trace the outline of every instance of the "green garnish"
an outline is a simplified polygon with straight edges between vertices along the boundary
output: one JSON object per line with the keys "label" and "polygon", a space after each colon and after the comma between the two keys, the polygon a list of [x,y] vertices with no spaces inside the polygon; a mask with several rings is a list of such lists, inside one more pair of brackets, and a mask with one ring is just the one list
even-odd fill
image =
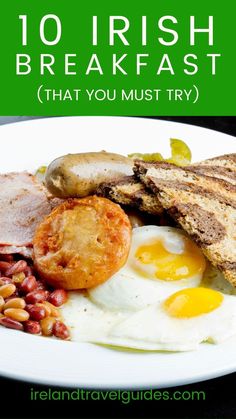
{"label": "green garnish", "polygon": [[147,162],[154,161],[152,162],[159,161],[164,161],[175,164],[175,165],[182,166],[189,165],[191,162],[192,154],[191,156],[191,151],[185,142],[181,140],[177,139],[170,139],[171,155],[171,157],[166,159],[159,153],[144,153],[146,154],[139,153],[133,153],[128,155],[128,157],[134,159],[139,159]]}

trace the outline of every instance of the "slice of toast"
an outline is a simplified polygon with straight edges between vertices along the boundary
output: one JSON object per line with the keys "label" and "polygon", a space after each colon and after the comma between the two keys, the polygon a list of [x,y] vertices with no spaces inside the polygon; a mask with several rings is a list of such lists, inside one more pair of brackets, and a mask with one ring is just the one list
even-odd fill
{"label": "slice of toast", "polygon": [[165,163],[155,163],[153,164],[137,161],[135,165],[135,172],[146,186],[152,190],[157,196],[163,207],[186,232],[196,241],[212,264],[221,270],[229,282],[236,286],[236,186],[224,180],[202,174],[196,173],[189,168],[181,168],[171,164]]}
{"label": "slice of toast", "polygon": [[[96,193],[101,196],[106,197],[119,204],[135,208],[152,215],[162,215],[164,211],[162,205],[157,196],[152,193],[150,189],[145,188],[144,184],[138,180],[138,177],[126,176],[123,179],[101,184]],[[193,171],[196,173],[220,178],[236,185],[236,154],[230,154],[211,159],[188,166]],[[154,163],[148,162],[150,163],[144,163],[146,167],[152,167]]]}
{"label": "slice of toast", "polygon": [[146,188],[142,183],[133,176],[127,176],[120,180],[115,181],[101,184],[96,192],[97,195],[106,197],[119,204],[137,208],[141,211],[145,212],[149,214],[161,216],[163,212],[163,208],[160,202],[154,193]]}
{"label": "slice of toast", "polygon": [[222,179],[236,186],[236,154],[227,154],[225,155],[219,156],[211,159],[196,163],[195,163],[190,166],[191,170],[197,173],[206,175]]}

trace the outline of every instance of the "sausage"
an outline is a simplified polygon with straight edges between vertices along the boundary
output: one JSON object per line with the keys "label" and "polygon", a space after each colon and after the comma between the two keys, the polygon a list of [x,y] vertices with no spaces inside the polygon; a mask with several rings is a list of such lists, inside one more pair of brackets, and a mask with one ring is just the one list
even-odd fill
{"label": "sausage", "polygon": [[48,189],[54,196],[62,198],[77,197],[84,197],[94,193],[95,191],[102,182],[107,182],[121,178],[128,175],[133,175],[133,161],[127,157],[117,154],[101,151],[103,152],[94,152],[75,154],[69,154],[55,159],[48,167],[46,173],[45,182]]}

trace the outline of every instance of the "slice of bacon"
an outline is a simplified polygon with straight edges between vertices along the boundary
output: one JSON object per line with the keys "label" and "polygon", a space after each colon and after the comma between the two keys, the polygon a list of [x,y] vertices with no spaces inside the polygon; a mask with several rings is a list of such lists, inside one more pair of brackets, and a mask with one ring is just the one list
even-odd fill
{"label": "slice of bacon", "polygon": [[34,234],[36,228],[43,218],[50,213],[53,206],[47,196],[47,191],[45,187],[37,181],[34,176],[26,172],[20,173],[10,173],[0,175],[0,254],[19,253],[27,257],[32,257],[32,241]]}

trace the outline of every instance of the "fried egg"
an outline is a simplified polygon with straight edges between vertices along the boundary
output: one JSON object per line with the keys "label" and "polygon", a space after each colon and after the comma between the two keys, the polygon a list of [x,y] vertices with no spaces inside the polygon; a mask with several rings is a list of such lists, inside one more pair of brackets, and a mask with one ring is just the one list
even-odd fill
{"label": "fried egg", "polygon": [[131,247],[128,259],[125,266],[115,275],[105,283],[89,291],[89,296],[93,302],[101,306],[110,310],[138,310],[159,301],[178,290],[188,287],[197,287],[201,282],[206,265],[205,259],[201,251],[181,230],[170,227],[144,226],[133,230]]}
{"label": "fried egg", "polygon": [[86,294],[82,295],[75,292],[70,293],[70,299],[63,309],[64,319],[71,329],[72,340],[83,342],[89,342],[150,351],[156,350],[167,351],[188,351],[197,349],[199,345],[204,342],[218,344],[231,337],[236,335],[236,301],[234,296],[226,295],[212,289],[198,287],[184,289],[173,294],[163,301],[151,305],[135,312],[105,310],[93,303]]}
{"label": "fried egg", "polygon": [[213,343],[217,344],[232,336],[236,335],[236,298],[233,291],[228,286],[222,275],[208,264],[199,248],[181,230],[170,227],[145,226],[134,229],[129,257],[124,267],[106,282],[85,292],[70,292],[68,301],[62,309],[62,314],[66,323],[71,329],[72,340],[83,342],[89,342],[145,350],[183,351],[194,350],[203,342]]}
{"label": "fried egg", "polygon": [[200,287],[182,290],[172,295],[162,303],[152,305],[135,313],[129,317],[112,327],[103,343],[109,343],[115,345],[119,345],[142,349],[174,351],[187,351],[197,349],[200,343],[205,342],[218,344],[231,337],[236,334],[236,305],[235,297],[227,295],[223,296],[220,292]]}

